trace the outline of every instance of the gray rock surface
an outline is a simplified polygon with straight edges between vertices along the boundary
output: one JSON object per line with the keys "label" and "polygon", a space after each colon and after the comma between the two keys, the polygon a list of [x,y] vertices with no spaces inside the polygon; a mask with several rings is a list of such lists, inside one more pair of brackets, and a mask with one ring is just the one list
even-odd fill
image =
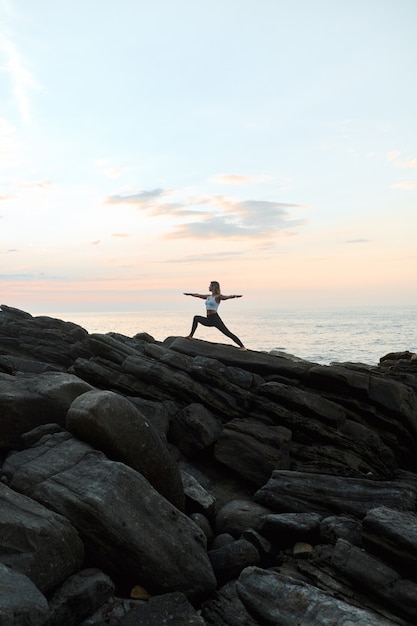
{"label": "gray rock surface", "polygon": [[37,587],[44,594],[49,592],[65,581],[68,577],[80,569],[84,560],[84,546],[76,530],[65,517],[53,512],[32,499],[19,493],[0,483],[0,562],[28,577]]}
{"label": "gray rock surface", "polygon": [[47,620],[48,614],[48,603],[45,597],[28,577],[0,563],[0,624],[3,626],[43,626]]}
{"label": "gray rock surface", "polygon": [[37,375],[25,373],[17,376],[8,374],[0,373],[0,448],[8,448],[19,445],[21,435],[39,425],[54,422],[64,426],[67,411],[74,399],[78,396],[92,389],[90,385],[73,375],[61,372],[46,372]]}
{"label": "gray rock surface", "polygon": [[[334,624],[341,626],[392,626],[393,622],[385,620],[382,616],[367,610],[350,605],[304,582],[285,576],[276,572],[270,572],[252,567],[243,571],[236,584],[237,595],[258,624],[280,624],[280,626],[330,626]],[[263,602],[258,602],[261,596]]]}
{"label": "gray rock surface", "polygon": [[[201,530],[181,512],[158,493],[143,476],[123,463],[111,461],[88,445],[70,436],[64,439],[59,434],[44,437],[36,447],[14,453],[5,461],[3,469],[11,488],[28,496],[66,517],[79,532],[88,550],[105,570],[122,577],[132,586],[141,582],[154,592],[163,593],[174,590],[182,591],[190,596],[196,596],[212,590],[215,586],[215,580],[206,552],[206,540]],[[158,523],[154,523],[156,511]]]}
{"label": "gray rock surface", "polygon": [[110,458],[121,461],[138,471],[150,482],[153,487],[179,509],[184,511],[185,499],[179,468],[169,453],[165,443],[152,425],[132,403],[114,392],[93,390],[76,398],[69,408],[66,418],[66,428],[76,436],[106,453]]}
{"label": "gray rock surface", "polygon": [[105,603],[114,591],[115,587],[113,581],[106,575],[98,569],[87,569],[79,571],[65,580],[59,589],[56,590],[49,602],[49,611],[45,626],[56,626],[60,625],[71,626],[78,626],[84,618],[90,615]]}
{"label": "gray rock surface", "polygon": [[405,484],[399,481],[377,481],[359,478],[348,478],[323,474],[317,474],[275,470],[267,483],[256,492],[255,497],[257,502],[275,511],[284,512],[316,512],[321,514],[346,513],[362,518],[370,510],[382,504],[400,511],[415,511],[417,499],[417,490],[414,486]]}

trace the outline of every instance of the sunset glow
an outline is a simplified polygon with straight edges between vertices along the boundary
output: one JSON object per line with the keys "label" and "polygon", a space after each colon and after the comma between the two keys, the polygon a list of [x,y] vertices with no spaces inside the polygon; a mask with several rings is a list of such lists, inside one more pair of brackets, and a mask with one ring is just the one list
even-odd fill
{"label": "sunset glow", "polygon": [[55,2],[51,0],[0,0],[0,302],[35,314],[53,311],[115,311],[185,307],[182,291],[206,291],[210,280],[219,280],[225,293],[244,293],[248,307],[303,307],[417,303],[417,91],[415,75],[417,3],[413,0],[342,2],[296,0],[292,2],[215,0],[208,4],[186,0]]}

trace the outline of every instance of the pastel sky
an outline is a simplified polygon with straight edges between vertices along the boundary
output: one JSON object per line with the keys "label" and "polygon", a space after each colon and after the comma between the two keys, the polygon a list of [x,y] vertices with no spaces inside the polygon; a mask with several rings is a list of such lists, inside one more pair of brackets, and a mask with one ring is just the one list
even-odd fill
{"label": "pastel sky", "polygon": [[184,306],[183,291],[206,292],[210,280],[220,280],[224,294],[243,293],[248,306],[273,307],[417,304],[417,0],[175,0],[0,0],[0,302],[29,312],[157,309]]}

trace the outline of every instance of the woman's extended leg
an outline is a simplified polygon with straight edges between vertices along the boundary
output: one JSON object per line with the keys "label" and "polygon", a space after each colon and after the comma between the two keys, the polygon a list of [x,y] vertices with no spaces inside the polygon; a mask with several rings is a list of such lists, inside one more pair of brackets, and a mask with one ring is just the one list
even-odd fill
{"label": "woman's extended leg", "polygon": [[218,314],[216,315],[211,315],[214,319],[213,321],[213,325],[225,335],[234,341],[242,349],[244,349],[244,345],[239,338],[235,335],[229,330],[221,319],[219,315]]}
{"label": "woman's extended leg", "polygon": [[192,338],[196,330],[199,323],[205,326],[210,326],[209,318],[197,315],[195,317],[194,315],[191,331],[188,337],[186,338]]}

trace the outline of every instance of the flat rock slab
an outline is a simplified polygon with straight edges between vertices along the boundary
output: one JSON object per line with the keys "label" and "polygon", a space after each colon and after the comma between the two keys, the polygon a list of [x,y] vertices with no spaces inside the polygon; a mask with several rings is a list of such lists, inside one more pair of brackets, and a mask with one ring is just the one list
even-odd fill
{"label": "flat rock slab", "polygon": [[347,626],[394,626],[395,623],[387,620],[375,613],[349,604],[336,598],[329,594],[303,582],[278,573],[254,567],[250,567],[243,571],[236,583],[237,594],[249,612],[259,624],[276,624],[280,626]]}
{"label": "flat rock slab", "polygon": [[321,514],[344,513],[359,517],[365,516],[368,511],[382,504],[400,511],[410,511],[415,509],[417,498],[417,490],[415,486],[399,481],[375,481],[363,479],[291,471],[277,470],[266,484],[256,492],[255,497],[257,502],[278,512],[315,512]]}

